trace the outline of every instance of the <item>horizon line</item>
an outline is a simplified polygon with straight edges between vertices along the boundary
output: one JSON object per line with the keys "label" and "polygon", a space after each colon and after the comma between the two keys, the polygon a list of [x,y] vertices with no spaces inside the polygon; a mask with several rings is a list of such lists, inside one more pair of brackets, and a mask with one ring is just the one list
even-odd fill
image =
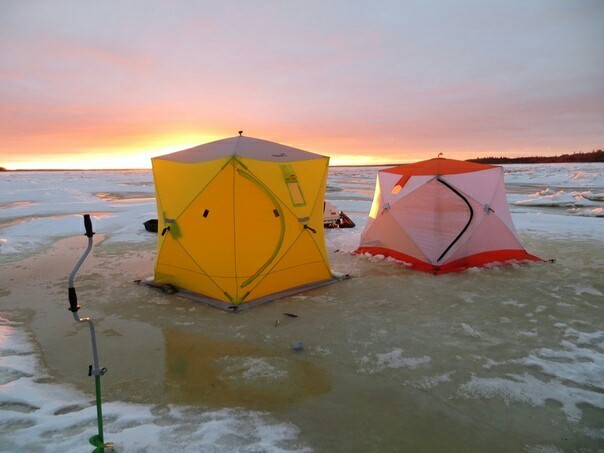
{"label": "horizon line", "polygon": [[[72,171],[139,171],[152,170],[152,168],[145,168],[141,167],[135,168],[64,168],[27,169],[28,168],[10,169],[0,167],[0,172],[40,172],[63,171],[71,172]],[[402,165],[399,163],[390,163],[388,164],[364,164],[332,165],[327,166],[329,167],[371,167],[394,166]]]}

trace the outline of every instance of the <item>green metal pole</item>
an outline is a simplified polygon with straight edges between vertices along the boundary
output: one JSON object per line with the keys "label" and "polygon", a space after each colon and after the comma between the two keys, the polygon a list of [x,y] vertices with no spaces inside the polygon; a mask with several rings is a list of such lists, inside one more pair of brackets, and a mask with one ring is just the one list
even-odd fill
{"label": "green metal pole", "polygon": [[98,437],[100,442],[104,444],[103,429],[102,412],[101,391],[101,387],[100,376],[96,374],[95,378],[96,396],[97,415],[98,423]]}

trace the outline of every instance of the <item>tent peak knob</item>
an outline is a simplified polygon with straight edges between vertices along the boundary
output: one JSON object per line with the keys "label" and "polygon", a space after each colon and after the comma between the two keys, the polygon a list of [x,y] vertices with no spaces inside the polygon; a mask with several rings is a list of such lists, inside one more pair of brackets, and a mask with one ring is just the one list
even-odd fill
{"label": "tent peak knob", "polygon": [[244,131],[238,131],[239,135],[241,136],[243,132]]}

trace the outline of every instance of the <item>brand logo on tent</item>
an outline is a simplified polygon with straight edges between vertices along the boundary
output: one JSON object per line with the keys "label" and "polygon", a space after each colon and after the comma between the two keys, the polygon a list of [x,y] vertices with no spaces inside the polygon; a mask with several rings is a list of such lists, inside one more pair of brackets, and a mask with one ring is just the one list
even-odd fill
{"label": "brand logo on tent", "polygon": [[279,153],[281,154],[272,154],[272,157],[287,157],[287,154],[283,153]]}

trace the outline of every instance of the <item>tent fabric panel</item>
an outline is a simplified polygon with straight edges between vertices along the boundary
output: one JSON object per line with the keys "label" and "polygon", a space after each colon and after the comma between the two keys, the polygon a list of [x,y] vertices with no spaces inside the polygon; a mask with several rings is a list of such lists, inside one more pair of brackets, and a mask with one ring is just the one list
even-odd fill
{"label": "tent fabric panel", "polygon": [[153,159],[185,163],[204,162],[231,156],[238,156],[252,159],[277,162],[287,162],[304,160],[326,158],[324,156],[281,144],[265,140],[244,136],[236,136],[229,138],[219,140],[154,158]]}
{"label": "tent fabric panel", "polygon": [[[261,187],[256,182],[238,172],[235,178],[235,185],[233,199],[233,215],[230,220],[234,226],[234,237],[226,237],[219,242],[234,246],[235,264],[232,270],[236,275],[242,279],[242,283],[251,278],[279,254],[286,228],[292,228],[292,219],[284,214],[280,205]],[[212,253],[209,258],[216,260],[217,253]]]}
{"label": "tent fabric panel", "polygon": [[[198,265],[204,272],[213,276],[224,275],[230,275],[235,265],[235,246],[233,239],[235,232],[233,197],[234,173],[232,165],[227,165],[197,196],[176,221],[179,233],[176,237],[182,248],[195,258]],[[165,235],[172,235],[172,231]]]}
{"label": "tent fabric panel", "polygon": [[465,255],[472,255],[499,250],[524,250],[521,244],[517,238],[514,231],[510,231],[508,227],[494,214],[482,214],[482,218],[478,227],[468,235],[468,238],[463,245],[463,248],[458,249],[448,257],[448,261],[454,261],[461,258]]}
{"label": "tent fabric panel", "polygon": [[[216,282],[208,276],[202,273],[190,269],[186,269],[179,266],[169,265],[162,263],[158,263],[155,268],[154,284],[168,284],[180,288],[184,288],[202,294],[212,298],[226,302],[230,302],[225,293],[225,287],[218,284],[224,285],[224,282]],[[232,289],[226,286],[226,290]]]}
{"label": "tent fabric panel", "polygon": [[399,190],[394,187],[400,183],[400,178],[395,184],[389,191],[391,193],[395,190],[399,191],[396,195],[392,195],[394,200],[408,196],[414,191],[421,187],[425,184],[434,179],[435,179],[435,175],[418,175],[420,176],[411,175],[409,178]]}
{"label": "tent fabric panel", "polygon": [[390,249],[390,248],[371,246],[362,246],[356,249],[354,253],[361,254],[369,254],[373,256],[381,255],[387,257],[395,259],[402,262],[409,267],[415,270],[418,270],[426,272],[433,272],[435,266],[425,261],[397,250]]}
{"label": "tent fabric panel", "polygon": [[281,252],[266,270],[245,289],[251,290],[250,297],[255,298],[286,289],[290,286],[299,286],[310,282],[331,279],[331,272],[327,259],[324,241],[319,241],[310,230],[304,229],[285,244]]}
{"label": "tent fabric panel", "polygon": [[396,174],[425,175],[444,175],[464,173],[483,170],[490,168],[496,168],[496,166],[476,163],[467,161],[462,161],[443,158],[436,158],[428,160],[409,164],[404,164],[394,167],[382,170],[382,171]]}
{"label": "tent fabric panel", "polygon": [[381,255],[392,258],[402,262],[410,269],[434,274],[441,274],[462,271],[474,267],[483,267],[490,264],[501,263],[502,265],[510,261],[543,261],[542,259],[530,254],[524,250],[499,250],[491,251],[465,257],[459,260],[453,261],[441,266],[436,266],[398,251],[377,247],[359,247],[355,253],[362,254],[367,253],[374,256]]}
{"label": "tent fabric panel", "polygon": [[467,256],[457,260],[452,261],[441,267],[434,273],[443,273],[463,271],[464,270],[473,267],[483,267],[487,265],[498,263],[502,265],[510,261],[537,261],[542,262],[542,259],[530,254],[524,250],[513,249],[505,250],[493,250],[472,255]]}
{"label": "tent fabric panel", "polygon": [[158,251],[155,266],[155,272],[156,280],[161,273],[162,275],[162,283],[177,284],[176,280],[170,281],[173,275],[175,279],[179,276],[178,286],[183,286],[186,281],[186,277],[182,277],[185,273],[189,275],[202,273],[201,268],[192,255],[186,250],[182,246],[172,234],[168,233],[162,236],[160,232],[158,235]]}
{"label": "tent fabric panel", "polygon": [[[168,232],[161,240],[161,248],[158,252],[156,260],[154,275],[155,282],[159,284],[169,284],[177,287],[190,289],[220,300],[228,300],[224,294],[225,291],[236,293],[237,289],[235,285],[236,281],[233,279],[230,287],[218,284],[217,275],[211,275],[207,272],[213,269],[205,269],[206,265],[203,259],[203,255],[194,255],[191,250],[186,249],[181,242],[175,238]],[[221,260],[216,260],[216,263],[223,263],[228,261],[229,255],[224,255]]]}
{"label": "tent fabric panel", "polygon": [[382,188],[382,204],[393,204],[398,200],[407,196],[431,180],[435,178],[434,174],[426,176],[422,175],[418,176],[410,175],[408,179],[406,174],[402,178],[407,180],[399,189],[397,186],[401,181],[400,175],[391,174],[386,172],[378,172],[379,183]]}
{"label": "tent fabric panel", "polygon": [[361,235],[359,249],[364,248],[405,251],[407,255],[419,260],[427,261],[425,254],[422,250],[391,214],[385,213],[377,217],[370,227],[364,229]]}
{"label": "tent fabric panel", "polygon": [[[270,181],[270,189],[273,195],[277,197],[282,204],[295,214],[297,218],[306,218],[318,207],[322,223],[323,199],[327,178],[329,159],[321,157],[317,159],[279,163],[262,161],[246,158],[239,159],[254,177],[266,184]],[[303,199],[301,204],[298,199],[298,192]]]}
{"label": "tent fabric panel", "polygon": [[384,203],[383,199],[382,186],[389,187],[383,183],[380,179],[380,173],[378,172],[375,185],[374,194],[368,217],[368,221],[365,225],[364,230],[365,230],[369,227],[371,222],[376,218],[383,208]]}
{"label": "tent fabric panel", "polygon": [[302,233],[302,238],[309,234],[311,230],[305,230],[305,225],[315,231],[311,234],[315,241],[311,248],[318,250],[322,255],[327,267],[329,267],[328,258],[324,242],[323,213],[323,204],[328,168],[328,158],[318,160],[295,162],[291,164],[301,191],[305,199],[304,205],[296,206],[287,187],[288,182],[284,180],[279,164],[245,160],[243,162],[254,176],[263,181],[275,181],[270,187],[271,193],[277,198],[283,209],[283,215],[287,222],[283,243],[283,255],[296,242]]}
{"label": "tent fabric panel", "polygon": [[421,250],[429,263],[438,264],[440,257],[455,240],[462,231],[470,218],[470,212],[468,206],[452,191],[448,187],[434,179],[406,197],[393,204],[389,212],[406,233]]}
{"label": "tent fabric panel", "polygon": [[483,205],[492,203],[493,197],[499,187],[503,185],[503,170],[500,166],[470,173],[447,175],[442,178],[457,189],[478,202]]}
{"label": "tent fabric panel", "polygon": [[184,164],[154,159],[152,161],[159,220],[160,224],[164,218],[177,218],[187,206],[199,193],[221,170],[231,158],[224,158],[201,164]]}
{"label": "tent fabric panel", "polygon": [[[472,198],[459,191],[459,195],[449,206],[444,197],[439,197],[441,204],[444,200],[446,208],[453,208],[453,203],[457,203],[458,210],[457,215],[441,213],[440,223],[449,225],[449,236],[450,242],[445,241],[444,247],[441,251],[438,259],[432,263],[441,266],[454,259],[461,254],[469,254],[468,250],[477,244],[474,235],[484,228],[483,221],[486,215],[483,206]],[[466,213],[460,217],[460,212]],[[449,196],[454,195],[451,190]]]}
{"label": "tent fabric panel", "polygon": [[[266,187],[278,202],[282,210],[282,215],[286,222],[286,229],[284,233],[283,244],[281,255],[295,242],[306,224],[317,232],[312,235],[316,238],[316,242],[324,247],[323,210],[323,201],[327,176],[328,158],[309,161],[292,162],[289,166],[295,177],[300,191],[303,195],[305,200],[303,205],[295,205],[288,188],[288,182],[284,178],[281,165],[273,162],[264,162],[242,159],[242,163],[253,178]],[[327,263],[327,251],[322,254]],[[268,181],[272,182],[269,187]]]}
{"label": "tent fabric panel", "polygon": [[272,272],[281,272],[287,269],[293,269],[310,264],[317,269],[312,272],[318,272],[321,279],[328,278],[331,273],[324,241],[319,229],[314,232],[307,229],[303,229],[294,240],[284,247],[282,254],[271,269]]}
{"label": "tent fabric panel", "polygon": [[474,210],[474,220],[465,235],[464,241],[460,242],[459,246],[452,249],[446,258],[447,263],[459,259],[465,255],[472,255],[495,250],[511,249],[524,250],[514,226],[508,207],[503,184],[499,184],[497,188],[492,201],[488,208],[484,205],[477,203],[472,197],[470,201]]}
{"label": "tent fabric panel", "polygon": [[327,281],[333,277],[330,272],[325,273],[325,263],[321,260],[314,262],[307,262],[288,269],[274,270],[263,279],[257,285],[246,300],[252,300],[268,296],[268,295],[284,291],[296,287],[323,281]]}
{"label": "tent fabric panel", "polygon": [[411,178],[402,190],[395,194],[392,193],[396,184],[400,180],[400,175],[395,175],[379,171],[376,178],[376,183],[374,191],[374,196],[369,214],[369,222],[378,217],[384,210],[386,206],[391,206],[397,201],[405,197],[418,188],[422,186],[433,178],[433,176],[424,177],[424,176]]}
{"label": "tent fabric panel", "polygon": [[501,184],[497,188],[493,196],[490,206],[495,216],[503,223],[507,226],[508,230],[512,232],[518,242],[521,242],[511,216],[508,199],[505,190],[505,185],[503,181],[503,174]]}
{"label": "tent fabric panel", "polygon": [[232,157],[235,151],[237,142],[236,137],[232,137],[200,145],[160,156],[154,158],[153,161],[167,161],[191,164]]}

